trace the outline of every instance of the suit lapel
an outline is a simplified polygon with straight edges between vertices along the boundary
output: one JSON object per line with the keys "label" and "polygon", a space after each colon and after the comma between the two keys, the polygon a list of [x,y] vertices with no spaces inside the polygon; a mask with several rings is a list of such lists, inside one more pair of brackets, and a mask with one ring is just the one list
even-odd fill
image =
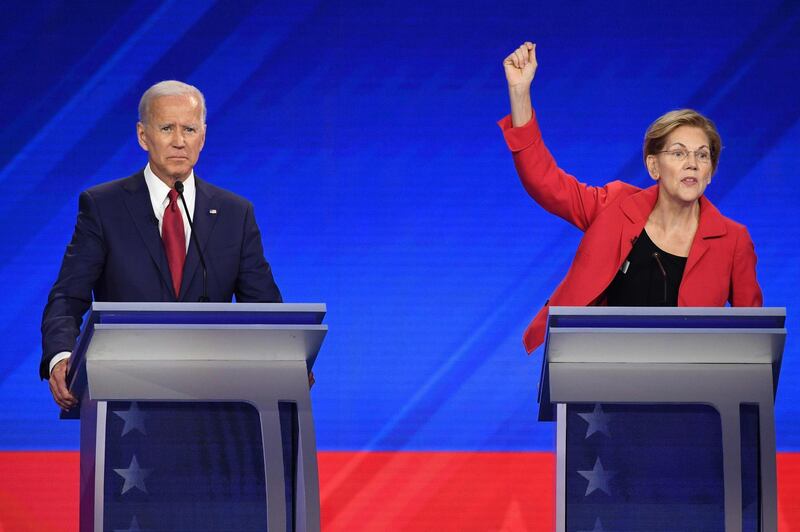
{"label": "suit lapel", "polygon": [[[191,235],[191,241],[196,239],[204,255],[218,215],[209,213],[215,207],[213,203],[213,195],[206,184],[195,175],[196,190],[194,211],[192,220],[194,228]],[[194,243],[190,242],[184,267],[179,300],[183,301],[192,280],[200,263],[197,247]]]}
{"label": "suit lapel", "polygon": [[130,215],[147,249],[167,286],[172,288],[172,282],[168,264],[158,228],[158,223],[153,210],[148,189],[146,185],[143,172],[139,172],[124,182],[122,186],[128,193],[124,201]]}
{"label": "suit lapel", "polygon": [[717,238],[726,234],[727,230],[721,213],[703,195],[700,199],[700,213],[697,231],[694,238],[691,246],[683,276],[685,278],[698,263],[708,250],[710,246],[709,239]]}

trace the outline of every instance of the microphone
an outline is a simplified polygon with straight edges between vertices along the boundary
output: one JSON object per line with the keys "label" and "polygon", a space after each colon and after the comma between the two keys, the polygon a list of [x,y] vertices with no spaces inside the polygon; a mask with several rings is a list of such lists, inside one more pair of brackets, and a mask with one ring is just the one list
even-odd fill
{"label": "microphone", "polygon": [[203,293],[198,300],[200,302],[208,302],[210,301],[207,290],[207,267],[202,253],[192,221],[185,199],[183,195],[184,187],[182,181],[176,179],[174,186],[175,189],[178,193],[186,213],[192,234],[191,240],[195,243],[195,245],[203,271]]}
{"label": "microphone", "polygon": [[662,263],[659,252],[655,251],[657,252],[652,253],[652,257],[656,262],[660,270],[663,277],[663,302],[666,306],[667,300],[667,291],[668,276],[666,271]]}

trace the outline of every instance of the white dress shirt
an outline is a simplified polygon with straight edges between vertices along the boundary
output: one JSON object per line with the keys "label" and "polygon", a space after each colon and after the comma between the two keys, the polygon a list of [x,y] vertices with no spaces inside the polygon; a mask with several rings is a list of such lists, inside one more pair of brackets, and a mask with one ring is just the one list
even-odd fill
{"label": "white dress shirt", "polygon": [[[169,203],[169,199],[168,195],[171,189],[160,179],[153,173],[148,162],[144,170],[144,176],[147,185],[154,214],[158,220],[159,233],[161,234],[162,230],[164,212]],[[184,189],[183,195],[188,208],[194,219],[194,212],[196,193],[195,179],[192,171],[188,177],[183,181]],[[186,251],[188,251],[190,241],[191,231],[187,215],[183,207],[182,202],[178,199],[179,207],[183,221],[184,227]]]}

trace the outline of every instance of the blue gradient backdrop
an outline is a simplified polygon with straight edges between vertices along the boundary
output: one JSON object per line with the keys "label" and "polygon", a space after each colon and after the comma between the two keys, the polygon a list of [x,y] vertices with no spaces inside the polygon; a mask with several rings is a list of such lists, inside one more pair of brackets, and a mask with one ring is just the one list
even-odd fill
{"label": "blue gradient backdrop", "polygon": [[546,140],[563,168],[594,185],[618,178],[643,186],[648,180],[640,160],[640,141],[649,122],[668,109],[690,106],[710,115],[719,125],[725,147],[720,168],[707,194],[725,214],[749,226],[759,258],[758,270],[767,305],[788,307],[790,333],[776,405],[779,450],[799,451],[800,347],[796,338],[800,234],[795,166],[800,156],[800,3],[795,1],[551,2],[375,2],[143,1],[123,2],[33,2],[4,6],[0,24],[0,107],[5,121],[0,133],[0,248],[1,334],[5,341],[0,376],[0,449],[77,449],[78,423],[59,422],[46,384],[38,382],[39,317],[75,221],[79,190],[135,172],[147,161],[134,139],[137,100],[145,88],[160,79],[179,78],[201,87],[208,99],[208,139],[197,169],[198,175],[249,197],[255,204],[268,258],[287,302],[327,302],[330,333],[317,364],[313,395],[320,450],[552,450],[554,427],[535,423],[535,391],[541,354],[526,356],[520,342],[522,330],[565,272],[580,232],[540,210],[523,192],[495,121],[508,112],[501,59],[526,38],[538,42],[539,65],[533,97]]}

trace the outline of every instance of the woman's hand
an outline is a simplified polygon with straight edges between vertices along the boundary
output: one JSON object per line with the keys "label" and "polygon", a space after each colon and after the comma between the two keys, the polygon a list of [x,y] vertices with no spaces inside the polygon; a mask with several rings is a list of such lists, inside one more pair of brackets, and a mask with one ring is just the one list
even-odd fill
{"label": "woman's hand", "polygon": [[514,127],[519,127],[527,123],[532,118],[532,108],[530,96],[530,87],[538,65],[535,52],[536,46],[533,42],[525,42],[504,59],[503,64],[508,84],[511,109],[512,123]]}
{"label": "woman's hand", "polygon": [[510,89],[528,91],[535,75],[537,67],[537,63],[535,51],[536,45],[530,42],[525,42],[519,47],[506,57],[503,63],[508,84]]}

